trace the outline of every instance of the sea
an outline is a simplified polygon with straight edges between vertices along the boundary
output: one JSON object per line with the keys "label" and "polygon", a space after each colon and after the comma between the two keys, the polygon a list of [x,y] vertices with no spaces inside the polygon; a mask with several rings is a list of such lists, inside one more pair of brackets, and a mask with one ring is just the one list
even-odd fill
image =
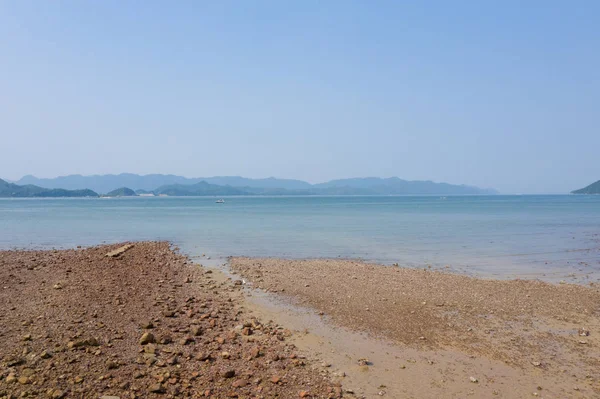
{"label": "sea", "polygon": [[600,195],[491,195],[485,196],[364,196],[224,197],[225,203],[216,203],[216,197],[63,198],[57,199],[0,199],[0,249],[34,249],[69,248],[127,241],[166,240],[200,263],[225,263],[229,256],[301,258],[352,258],[384,265],[446,270],[483,277],[502,278],[534,278],[551,281],[585,283],[600,282]]}

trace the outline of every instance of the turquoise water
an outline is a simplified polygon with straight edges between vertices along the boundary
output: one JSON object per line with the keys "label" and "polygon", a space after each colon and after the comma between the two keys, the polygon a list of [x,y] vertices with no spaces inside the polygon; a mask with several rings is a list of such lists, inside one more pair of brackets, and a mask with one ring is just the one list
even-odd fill
{"label": "turquoise water", "polygon": [[531,276],[549,279],[568,279],[573,272],[578,280],[597,281],[600,276],[600,196],[487,196],[431,197],[390,196],[382,197],[231,197],[223,204],[215,204],[215,198],[166,197],[106,199],[0,199],[0,248],[59,248],[134,240],[170,240],[191,256],[205,255],[218,259],[231,255],[290,257],[294,258],[329,257],[359,258],[386,264],[398,263],[413,267],[451,268],[469,273],[502,277]]}

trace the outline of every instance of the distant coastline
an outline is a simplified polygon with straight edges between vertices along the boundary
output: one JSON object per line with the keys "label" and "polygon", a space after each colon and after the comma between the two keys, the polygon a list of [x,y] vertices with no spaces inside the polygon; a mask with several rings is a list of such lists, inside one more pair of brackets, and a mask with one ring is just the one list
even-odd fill
{"label": "distant coastline", "polygon": [[[79,196],[97,197],[102,196],[112,197],[135,196],[229,196],[241,195],[250,196],[286,196],[329,195],[489,195],[498,194],[496,190],[463,185],[425,181],[408,181],[397,177],[385,178],[374,177],[341,179],[317,184],[312,184],[299,180],[270,178],[260,179],[253,179],[235,176],[200,178],[188,178],[172,175],[147,175],[121,174],[119,175],[99,175],[89,176],[73,175],[47,179],[39,179],[33,176],[26,176],[13,183],[3,181],[0,185],[0,197]],[[62,190],[54,192],[50,190]]]}

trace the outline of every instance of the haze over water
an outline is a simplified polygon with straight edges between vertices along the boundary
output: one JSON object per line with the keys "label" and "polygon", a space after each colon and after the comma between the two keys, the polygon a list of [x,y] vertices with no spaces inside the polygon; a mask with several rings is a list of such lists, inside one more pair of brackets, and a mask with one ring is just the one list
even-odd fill
{"label": "haze over water", "polygon": [[64,248],[134,240],[170,240],[189,256],[201,258],[202,253],[215,260],[237,255],[300,258],[328,257],[356,258],[387,264],[398,263],[403,266],[445,268],[482,276],[539,278],[554,281],[561,280],[583,282],[599,281],[600,276],[600,196],[474,196],[424,197],[402,196],[368,197],[230,197],[225,204],[215,204],[215,198],[205,197],[115,198],[108,199],[0,199],[0,248]]}

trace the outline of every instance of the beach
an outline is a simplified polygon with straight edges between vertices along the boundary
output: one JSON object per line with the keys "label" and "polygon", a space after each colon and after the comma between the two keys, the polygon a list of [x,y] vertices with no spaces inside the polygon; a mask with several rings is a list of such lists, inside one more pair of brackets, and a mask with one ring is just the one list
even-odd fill
{"label": "beach", "polygon": [[552,284],[533,280],[493,280],[431,270],[377,265],[351,260],[289,260],[273,258],[231,258],[224,266],[206,259],[193,262],[166,242],[137,242],[64,250],[34,251],[16,250],[0,252],[0,305],[0,397],[99,398],[161,398],[174,397],[247,398],[335,398],[339,397],[442,398],[477,397],[521,398],[532,396],[547,398],[595,398],[600,394],[600,292],[597,285]]}
{"label": "beach", "polygon": [[[388,267],[349,260],[289,260],[270,258],[231,258],[231,269],[259,290],[284,303],[305,309],[324,321],[304,321],[307,335],[314,326],[317,341],[322,336],[359,343],[361,350],[355,351],[352,344],[321,345],[323,358],[331,360],[332,366],[346,372],[345,385],[372,385],[359,392],[370,398],[382,393],[393,397],[433,398],[438,397],[488,397],[521,398],[533,395],[548,398],[580,397],[591,398],[600,396],[600,292],[597,285],[552,284],[533,280],[503,280],[483,279],[431,270]],[[330,356],[331,351],[353,352],[353,356]],[[369,364],[360,368],[360,358],[368,359]],[[309,341],[307,348],[320,348]],[[333,331],[322,325],[335,326]]]}
{"label": "beach", "polygon": [[304,358],[290,341],[291,332],[281,326],[252,318],[243,308],[239,294],[240,286],[227,279],[216,281],[211,271],[190,262],[187,258],[172,251],[166,242],[137,243],[114,257],[106,255],[126,244],[57,251],[0,251],[0,306],[0,398],[30,397],[67,398],[158,398],[187,397],[232,398],[293,398],[300,397],[333,398],[342,396],[341,387],[312,367],[310,360]]}

